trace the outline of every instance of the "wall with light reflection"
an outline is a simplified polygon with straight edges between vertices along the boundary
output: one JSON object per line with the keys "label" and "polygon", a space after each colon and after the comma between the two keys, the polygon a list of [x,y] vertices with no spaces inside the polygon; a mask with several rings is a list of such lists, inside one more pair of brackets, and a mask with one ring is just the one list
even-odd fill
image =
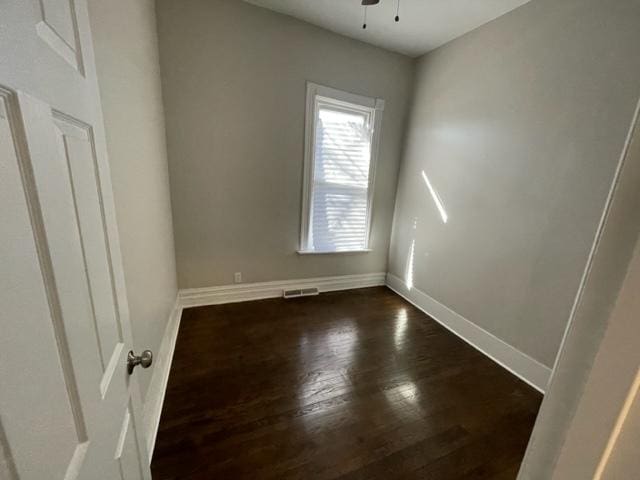
{"label": "wall with light reflection", "polygon": [[388,270],[411,290],[420,290],[481,327],[549,367],[553,362],[575,297],[637,101],[640,81],[639,30],[633,19],[640,15],[640,4],[626,0],[615,4],[593,0],[553,2],[542,0],[516,10],[428,54],[417,61],[413,109],[411,113],[398,188]]}

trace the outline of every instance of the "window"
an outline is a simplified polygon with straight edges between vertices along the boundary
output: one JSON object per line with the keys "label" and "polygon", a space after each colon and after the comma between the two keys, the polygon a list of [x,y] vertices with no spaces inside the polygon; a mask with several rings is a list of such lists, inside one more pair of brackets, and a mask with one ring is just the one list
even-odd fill
{"label": "window", "polygon": [[369,234],[371,218],[371,202],[377,143],[382,112],[384,104],[383,100],[364,97],[309,83],[307,87],[307,108],[304,182],[300,253],[327,253],[365,251],[369,250]]}

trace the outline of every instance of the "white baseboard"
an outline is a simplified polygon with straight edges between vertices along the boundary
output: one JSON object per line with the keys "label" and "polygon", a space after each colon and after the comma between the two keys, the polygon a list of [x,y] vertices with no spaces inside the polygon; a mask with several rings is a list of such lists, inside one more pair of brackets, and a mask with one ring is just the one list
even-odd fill
{"label": "white baseboard", "polygon": [[143,408],[143,424],[149,460],[151,462],[159,425],[164,400],[177,338],[183,309],[178,295],[165,330],[158,353],[154,358],[154,368]]}
{"label": "white baseboard", "polygon": [[544,393],[551,373],[551,369],[537,361],[458,314],[425,293],[415,288],[409,288],[399,277],[387,273],[387,286],[472,346],[533,387]]}
{"label": "white baseboard", "polygon": [[228,303],[279,297],[283,296],[283,290],[296,287],[305,288],[317,287],[320,292],[334,291],[385,285],[386,273],[375,273],[371,274],[349,275],[291,280],[241,284],[180,290],[179,295],[182,306],[186,308],[190,307]]}

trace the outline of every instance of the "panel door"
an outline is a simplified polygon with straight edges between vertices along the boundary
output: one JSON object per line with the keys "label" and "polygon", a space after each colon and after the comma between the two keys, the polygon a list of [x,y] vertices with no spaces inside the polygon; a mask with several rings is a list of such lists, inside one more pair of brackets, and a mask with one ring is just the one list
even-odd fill
{"label": "panel door", "polygon": [[140,399],[135,373],[128,375],[125,359],[132,344],[100,104],[85,0],[1,0],[0,5],[0,300],[2,307],[0,326],[0,480],[150,479],[148,457],[135,421],[140,415]]}

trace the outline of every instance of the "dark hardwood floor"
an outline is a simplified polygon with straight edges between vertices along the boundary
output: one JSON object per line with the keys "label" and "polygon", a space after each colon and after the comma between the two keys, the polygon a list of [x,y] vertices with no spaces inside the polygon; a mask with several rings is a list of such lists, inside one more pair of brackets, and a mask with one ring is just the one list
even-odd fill
{"label": "dark hardwood floor", "polygon": [[305,479],[369,480],[374,479],[515,479],[542,396],[385,287],[330,293],[295,300],[273,299],[184,310],[152,465],[154,480],[185,479]]}

